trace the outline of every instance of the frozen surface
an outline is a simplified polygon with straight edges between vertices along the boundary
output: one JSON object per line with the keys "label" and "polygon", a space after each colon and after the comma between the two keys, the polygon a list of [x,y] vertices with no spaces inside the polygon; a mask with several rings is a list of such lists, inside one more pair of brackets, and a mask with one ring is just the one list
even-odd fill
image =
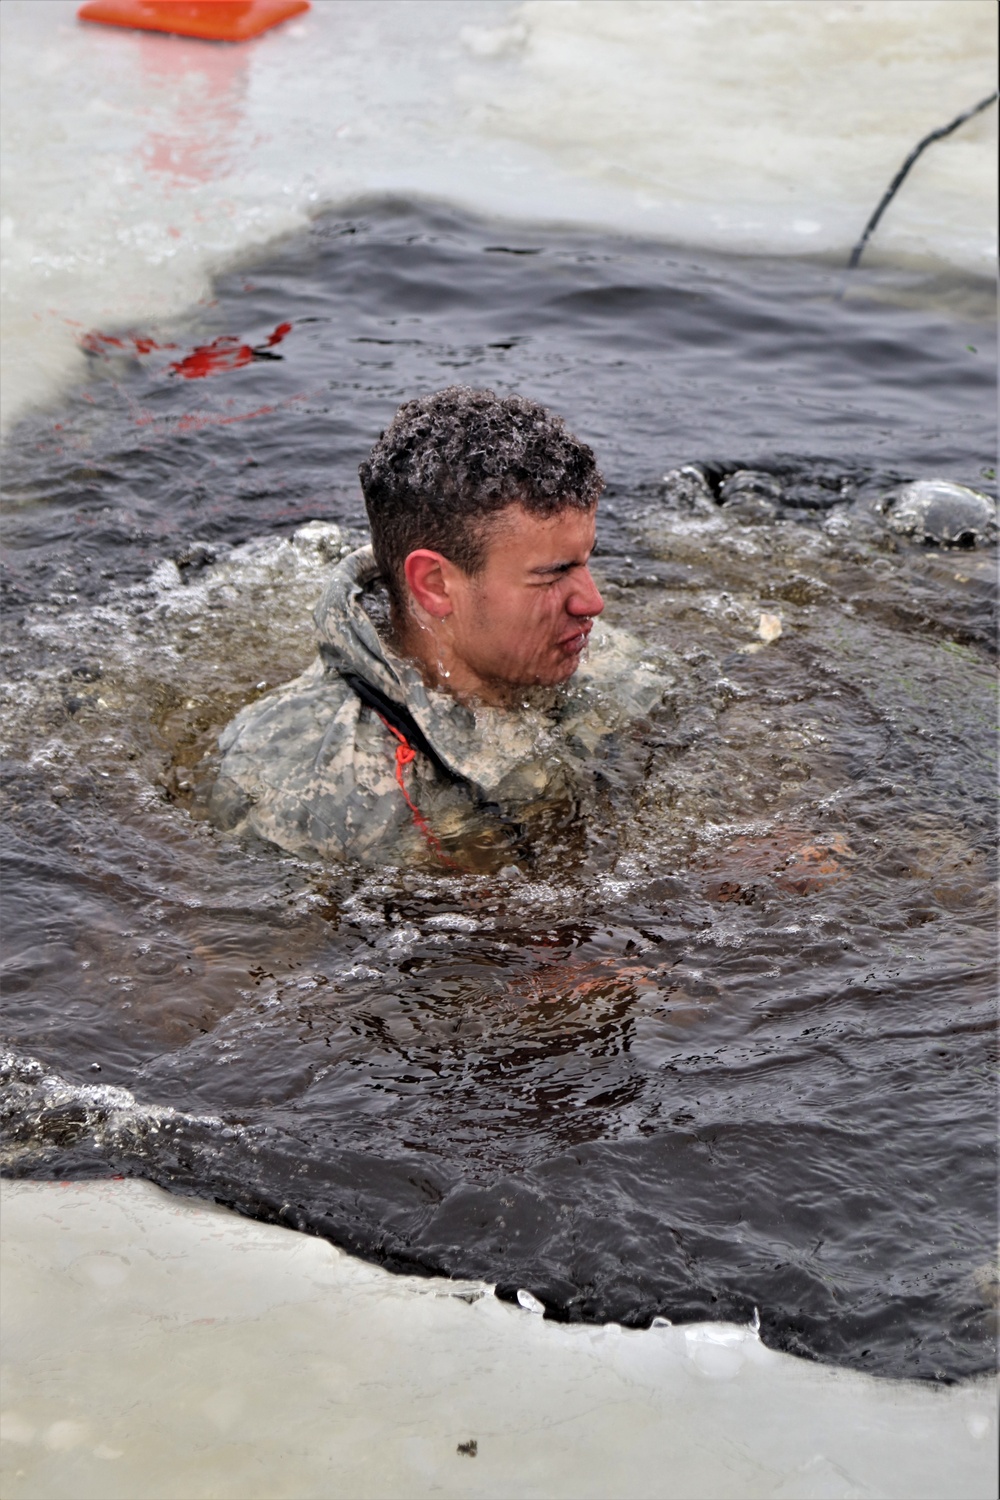
{"label": "frozen surface", "polygon": [[518,1306],[498,1302],[486,1285],[394,1276],[344,1255],[325,1242],[169,1196],[138,1180],[84,1184],[4,1184],[3,1285],[6,1361],[3,1400],[3,1491],[8,1500],[131,1500],[230,1497],[234,1500],[428,1496],[705,1497],[992,1497],[996,1491],[994,1383],[988,1380],[942,1389],[839,1372],[768,1351],[749,1329],[719,1323],[644,1331],[556,1325],[534,1314],[530,1295]]}
{"label": "frozen surface", "polygon": [[[758,0],[524,4],[483,0],[317,0],[310,15],[238,47],[76,23],[70,0],[6,0],[2,8],[4,88],[3,339],[4,412],[7,420],[82,371],[78,336],[95,325],[144,324],[176,313],[209,295],[211,273],[241,252],[300,225],[316,207],[371,193],[426,193],[479,211],[610,227],[722,250],[831,255],[843,261],[895,170],[916,141],[989,93],[996,72],[995,9],[987,0]],[[881,224],[865,259],[887,259],[991,275],[996,251],[995,108],[925,153]]]}

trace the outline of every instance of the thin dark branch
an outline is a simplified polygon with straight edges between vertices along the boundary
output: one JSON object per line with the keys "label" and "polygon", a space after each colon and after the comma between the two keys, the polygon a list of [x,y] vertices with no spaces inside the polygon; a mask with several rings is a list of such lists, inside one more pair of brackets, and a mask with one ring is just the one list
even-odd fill
{"label": "thin dark branch", "polygon": [[848,269],[856,268],[867,242],[877,226],[884,212],[918,158],[930,144],[949,135],[969,120],[987,108],[997,100],[999,92],[995,91],[971,108],[958,116],[947,125],[933,131],[923,138],[910,153],[893,179],[868,222],[858,242],[852,251],[848,264]]}

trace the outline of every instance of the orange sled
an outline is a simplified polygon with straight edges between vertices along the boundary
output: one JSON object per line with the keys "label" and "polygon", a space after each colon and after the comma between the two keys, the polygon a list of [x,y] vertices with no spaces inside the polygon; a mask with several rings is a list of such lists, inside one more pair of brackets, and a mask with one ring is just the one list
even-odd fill
{"label": "orange sled", "polygon": [[310,8],[309,0],[89,0],[78,9],[78,19],[134,29],[148,30],[218,41],[241,41],[246,40]]}

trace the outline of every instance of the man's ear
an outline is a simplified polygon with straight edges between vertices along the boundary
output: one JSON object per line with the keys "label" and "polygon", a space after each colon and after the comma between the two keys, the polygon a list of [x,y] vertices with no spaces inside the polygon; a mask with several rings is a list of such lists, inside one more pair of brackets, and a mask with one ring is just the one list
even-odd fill
{"label": "man's ear", "polygon": [[419,549],[409,553],[404,562],[404,571],[408,587],[416,603],[434,618],[443,619],[452,613],[453,605],[449,589],[449,583],[455,566],[440,554],[428,549]]}

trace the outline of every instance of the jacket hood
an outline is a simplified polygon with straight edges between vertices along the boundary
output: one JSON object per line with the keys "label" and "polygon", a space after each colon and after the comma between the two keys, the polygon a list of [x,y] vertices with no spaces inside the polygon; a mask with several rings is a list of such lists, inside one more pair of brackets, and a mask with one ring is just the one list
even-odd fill
{"label": "jacket hood", "polygon": [[[537,754],[534,733],[521,714],[499,709],[466,706],[445,692],[427,687],[417,666],[394,651],[384,635],[388,621],[388,603],[371,547],[367,545],[345,558],[334,571],[314,613],[321,655],[327,667],[341,675],[355,674],[409,711],[440,760],[458,777],[468,781],[489,800],[511,773]],[[381,632],[372,613],[385,620]]]}

